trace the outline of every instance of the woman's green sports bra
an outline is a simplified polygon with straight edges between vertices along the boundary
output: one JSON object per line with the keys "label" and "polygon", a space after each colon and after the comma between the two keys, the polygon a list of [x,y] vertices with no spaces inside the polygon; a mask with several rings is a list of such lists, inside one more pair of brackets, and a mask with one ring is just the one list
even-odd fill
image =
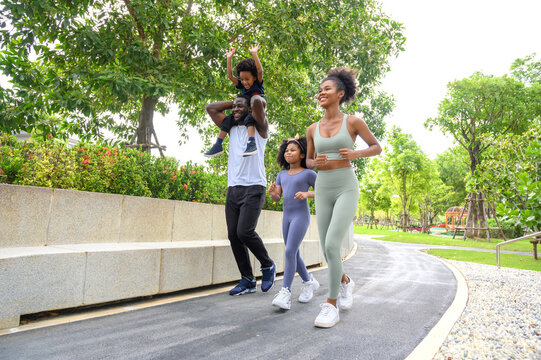
{"label": "woman's green sports bra", "polygon": [[318,122],[315,130],[314,139],[314,145],[316,154],[324,154],[328,156],[328,160],[343,160],[339,154],[339,149],[344,148],[353,149],[355,143],[352,139],[347,129],[347,115],[344,115],[343,121],[340,129],[338,133],[331,137],[327,138],[320,136],[319,122]]}

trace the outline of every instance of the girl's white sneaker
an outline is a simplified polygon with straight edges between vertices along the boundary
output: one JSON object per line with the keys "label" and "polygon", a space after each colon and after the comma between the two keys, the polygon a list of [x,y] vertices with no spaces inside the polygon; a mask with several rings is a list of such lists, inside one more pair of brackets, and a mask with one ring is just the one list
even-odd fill
{"label": "girl's white sneaker", "polygon": [[306,303],[310,301],[312,299],[314,291],[318,289],[319,289],[320,285],[318,281],[311,274],[311,278],[309,281],[303,282],[305,281],[302,282],[301,293],[299,296],[298,301],[302,303]]}
{"label": "girl's white sneaker", "polygon": [[339,322],[339,311],[336,307],[329,303],[320,304],[321,310],[314,322],[315,327],[328,328],[332,327]]}
{"label": "girl's white sneaker", "polygon": [[286,288],[282,288],[275,296],[271,304],[285,310],[289,310],[291,307],[291,292]]}

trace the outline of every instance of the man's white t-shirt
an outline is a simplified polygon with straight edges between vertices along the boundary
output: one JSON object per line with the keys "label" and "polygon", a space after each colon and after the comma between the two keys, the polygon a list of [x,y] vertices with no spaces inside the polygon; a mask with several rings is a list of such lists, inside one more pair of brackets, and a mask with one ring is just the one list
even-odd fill
{"label": "man's white t-shirt", "polygon": [[255,139],[258,151],[256,154],[245,157],[242,155],[246,148],[248,140],[248,134],[246,126],[240,125],[231,128],[230,133],[228,167],[228,186],[235,186],[239,185],[244,186],[260,185],[266,187],[267,183],[265,174],[264,157],[267,140],[261,137],[256,128],[255,133]]}

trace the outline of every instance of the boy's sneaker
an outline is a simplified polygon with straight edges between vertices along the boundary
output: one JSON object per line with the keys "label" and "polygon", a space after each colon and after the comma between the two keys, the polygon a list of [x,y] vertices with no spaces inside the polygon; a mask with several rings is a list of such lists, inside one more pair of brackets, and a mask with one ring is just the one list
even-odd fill
{"label": "boy's sneaker", "polygon": [[305,281],[302,282],[301,293],[299,296],[298,301],[302,303],[306,303],[310,301],[311,300],[313,296],[313,292],[318,289],[320,285],[318,281],[311,274],[311,278],[310,280],[305,282]]}
{"label": "boy's sneaker", "polygon": [[285,310],[289,310],[291,307],[291,292],[286,288],[282,288],[275,296],[271,304]]}
{"label": "boy's sneaker", "polygon": [[349,283],[347,283],[341,282],[337,302],[338,307],[342,310],[347,310],[351,308],[353,304],[353,297],[352,293],[355,285],[354,281],[348,277],[349,279]]}
{"label": "boy's sneaker", "polygon": [[255,279],[249,280],[243,277],[240,281],[239,284],[229,291],[230,296],[231,295],[240,295],[252,293],[256,291],[256,281]]}
{"label": "boy's sneaker", "polygon": [[204,154],[205,157],[212,157],[223,153],[224,152],[222,144],[216,143],[215,143],[209,151],[205,153]]}
{"label": "boy's sneaker", "polygon": [[336,307],[329,303],[320,304],[321,310],[319,314],[314,321],[314,326],[324,328],[329,328],[333,326],[339,322],[339,311]]}
{"label": "boy's sneaker", "polygon": [[245,157],[250,156],[257,153],[258,151],[256,144],[254,141],[251,141],[247,143],[247,146],[245,152],[242,154],[244,158]]}
{"label": "boy's sneaker", "polygon": [[261,289],[264,293],[271,289],[274,284],[277,270],[275,264],[273,263],[274,264],[270,267],[266,268],[261,268],[262,276]]}

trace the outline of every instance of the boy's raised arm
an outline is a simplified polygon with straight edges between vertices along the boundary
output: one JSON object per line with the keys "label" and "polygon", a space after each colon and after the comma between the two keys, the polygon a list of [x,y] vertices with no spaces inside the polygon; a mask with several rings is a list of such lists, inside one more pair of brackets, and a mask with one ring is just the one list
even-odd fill
{"label": "boy's raised arm", "polygon": [[256,65],[257,71],[258,77],[257,75],[257,79],[261,84],[263,81],[263,72],[262,65],[260,61],[257,53],[260,48],[260,45],[254,45],[249,48],[249,52],[251,53]]}
{"label": "boy's raised arm", "polygon": [[231,48],[226,52],[227,58],[227,74],[229,79],[237,86],[239,81],[238,80],[233,74],[232,67],[232,60],[234,52],[235,52],[235,48]]}

